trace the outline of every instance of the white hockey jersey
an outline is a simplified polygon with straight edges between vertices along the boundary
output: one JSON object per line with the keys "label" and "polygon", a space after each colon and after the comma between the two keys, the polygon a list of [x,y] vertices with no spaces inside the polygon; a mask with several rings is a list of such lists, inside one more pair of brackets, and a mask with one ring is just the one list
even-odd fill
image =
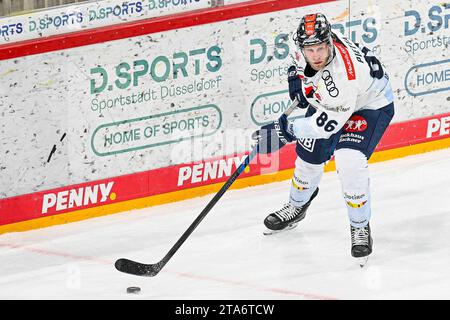
{"label": "white hockey jersey", "polygon": [[335,55],[331,62],[321,70],[316,72],[307,64],[302,54],[297,53],[295,63],[298,69],[298,74],[302,81],[302,91],[310,105],[317,110],[311,117],[296,119],[293,123],[294,134],[298,138],[311,138],[316,139],[329,137],[340,130],[355,111],[366,109],[380,109],[393,101],[393,95],[388,76],[386,72],[381,80],[371,76],[369,64],[365,60],[363,53],[357,45],[342,35],[336,34],[333,42]]}

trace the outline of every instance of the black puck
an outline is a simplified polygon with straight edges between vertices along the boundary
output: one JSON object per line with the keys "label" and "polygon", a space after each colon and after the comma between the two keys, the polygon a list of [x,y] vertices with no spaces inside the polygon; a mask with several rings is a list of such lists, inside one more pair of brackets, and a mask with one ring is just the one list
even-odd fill
{"label": "black puck", "polygon": [[127,289],[127,293],[132,293],[136,294],[140,292],[141,291],[140,287],[128,287]]}

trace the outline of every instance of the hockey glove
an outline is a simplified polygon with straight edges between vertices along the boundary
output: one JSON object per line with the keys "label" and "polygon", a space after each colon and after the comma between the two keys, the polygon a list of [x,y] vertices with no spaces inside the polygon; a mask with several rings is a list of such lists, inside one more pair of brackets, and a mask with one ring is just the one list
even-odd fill
{"label": "hockey glove", "polygon": [[299,104],[299,108],[303,109],[308,107],[308,103],[302,92],[302,81],[299,76],[297,72],[297,69],[295,65],[293,65],[288,68],[288,75],[289,93],[290,99],[293,101],[296,97],[300,103]]}
{"label": "hockey glove", "polygon": [[276,152],[288,143],[293,141],[296,139],[293,132],[293,123],[287,120],[287,116],[283,114],[278,120],[263,126],[252,134],[252,139],[257,140],[258,152],[262,154],[268,154]]}

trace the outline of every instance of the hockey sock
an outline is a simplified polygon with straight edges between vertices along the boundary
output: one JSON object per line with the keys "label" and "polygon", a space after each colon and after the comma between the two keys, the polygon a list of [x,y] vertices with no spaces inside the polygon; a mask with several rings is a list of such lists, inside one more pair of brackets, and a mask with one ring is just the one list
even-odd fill
{"label": "hockey sock", "polygon": [[297,157],[295,164],[294,174],[292,179],[289,202],[294,206],[299,207],[303,205],[308,202],[311,196],[318,186],[320,181],[323,174],[323,170],[324,164],[317,165],[308,163],[304,161]]}
{"label": "hockey sock", "polygon": [[361,151],[350,149],[338,149],[335,153],[336,168],[341,182],[343,195],[348,212],[349,219],[352,226],[360,228],[365,226],[369,222],[371,214],[370,191],[369,170],[366,156]]}

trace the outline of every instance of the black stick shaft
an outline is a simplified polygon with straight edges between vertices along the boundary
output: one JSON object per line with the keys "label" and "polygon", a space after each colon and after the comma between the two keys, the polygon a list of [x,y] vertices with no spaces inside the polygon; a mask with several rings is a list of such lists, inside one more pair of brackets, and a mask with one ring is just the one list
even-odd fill
{"label": "black stick shaft", "polygon": [[[243,163],[239,166],[222,187],[215,195],[211,201],[207,204],[200,214],[183,234],[170,250],[158,264],[159,269],[162,269],[165,265],[177,251],[185,241],[219,200],[253,159],[257,154],[258,150],[256,145],[251,152],[246,158]],[[298,105],[298,101],[294,100],[293,104],[283,113],[289,116],[292,112]]]}
{"label": "black stick shaft", "polygon": [[[204,218],[244,170],[258,153],[258,145],[253,148],[250,154],[246,157],[244,161],[235,171],[207,205],[200,214],[178,240],[164,257],[164,258],[157,263],[153,264],[144,264],[134,261],[126,259],[118,259],[115,264],[115,266],[119,271],[131,274],[143,276],[155,276],[161,270],[177,251]],[[297,107],[299,102],[296,99],[293,103],[284,113],[287,116]]]}

